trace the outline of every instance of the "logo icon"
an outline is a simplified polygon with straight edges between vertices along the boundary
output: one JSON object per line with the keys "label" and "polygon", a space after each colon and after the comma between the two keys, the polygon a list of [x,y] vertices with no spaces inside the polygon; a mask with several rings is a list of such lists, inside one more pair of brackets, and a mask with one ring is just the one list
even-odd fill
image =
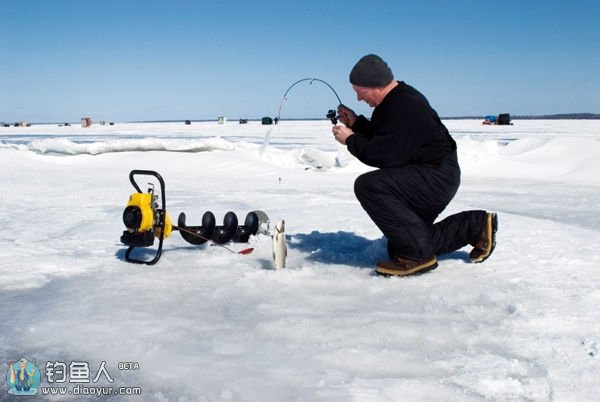
{"label": "logo icon", "polygon": [[8,393],[14,395],[37,395],[41,377],[40,372],[34,362],[29,361],[24,358],[22,358],[16,362],[10,361],[8,364],[9,367],[7,373],[6,378],[8,386]]}

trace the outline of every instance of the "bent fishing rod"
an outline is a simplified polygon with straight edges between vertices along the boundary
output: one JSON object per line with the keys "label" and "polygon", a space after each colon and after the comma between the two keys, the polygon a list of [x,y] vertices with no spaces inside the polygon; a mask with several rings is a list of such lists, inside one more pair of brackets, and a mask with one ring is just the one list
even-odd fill
{"label": "bent fishing rod", "polygon": [[[315,81],[319,82],[325,85],[333,92],[337,99],[339,105],[343,104],[338,94],[335,90],[330,84],[323,80],[318,78],[304,78],[295,82],[288,87],[284,94],[279,107],[277,118],[279,122],[283,104],[287,100],[287,96],[290,91],[294,87],[298,84],[304,82],[309,81],[309,86]],[[326,116],[331,120],[333,124],[337,124],[337,118],[335,110],[331,108],[328,112]]]}

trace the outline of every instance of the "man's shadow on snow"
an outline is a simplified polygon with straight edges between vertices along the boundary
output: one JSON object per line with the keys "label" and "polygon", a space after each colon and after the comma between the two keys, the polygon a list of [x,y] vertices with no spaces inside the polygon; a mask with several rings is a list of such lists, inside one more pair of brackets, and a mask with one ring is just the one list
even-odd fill
{"label": "man's shadow on snow", "polygon": [[[384,237],[374,240],[368,239],[350,232],[341,231],[333,233],[322,233],[318,231],[314,231],[307,234],[300,233],[288,236],[287,243],[288,248],[298,250],[309,255],[306,259],[323,263],[351,265],[361,268],[373,268],[377,261],[385,260],[389,259],[387,252],[387,239]],[[460,250],[438,257],[438,261],[447,260],[460,260],[469,261],[468,253]]]}
{"label": "man's shadow on snow", "polygon": [[305,258],[308,260],[331,264],[342,264],[354,266],[361,268],[373,268],[375,261],[387,258],[387,242],[385,238],[375,240],[371,240],[357,235],[353,233],[341,231],[333,233],[322,233],[317,230],[307,234],[302,233],[290,235],[287,241],[287,245],[289,249],[296,249],[304,253],[310,254]]}

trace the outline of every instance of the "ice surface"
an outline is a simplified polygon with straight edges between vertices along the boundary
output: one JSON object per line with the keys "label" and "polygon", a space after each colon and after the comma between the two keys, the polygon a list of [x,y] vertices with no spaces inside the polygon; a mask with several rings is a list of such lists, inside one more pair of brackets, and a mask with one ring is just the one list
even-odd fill
{"label": "ice surface", "polygon": [[[328,121],[283,121],[277,126],[200,123],[134,123],[86,128],[44,125],[21,128],[0,128],[1,233],[0,238],[0,354],[3,361],[33,356],[41,367],[48,361],[88,361],[95,369],[104,360],[117,386],[140,386],[144,396],[110,399],[154,401],[229,400],[281,401],[291,400],[366,401],[594,400],[598,397],[600,321],[600,121],[515,121],[513,126],[482,126],[480,121],[446,121],[458,144],[464,183],[443,216],[466,209],[489,209],[499,213],[498,247],[491,258],[483,264],[468,264],[467,248],[441,258],[439,269],[418,277],[384,278],[372,275],[375,261],[386,257],[385,241],[355,200],[351,187],[357,175],[370,169],[349,157],[341,166]],[[252,255],[234,255],[219,247],[189,245],[176,233],[166,240],[161,261],[152,267],[127,264],[119,237],[123,229],[121,215],[132,188],[127,177],[131,169],[156,169],[166,181],[168,209],[172,218],[185,210],[190,224],[199,224],[204,211],[212,210],[220,220],[229,209],[242,218],[251,210],[265,210],[273,222],[285,218],[288,238],[287,269],[273,271],[269,236],[251,237]],[[119,371],[117,363],[139,362],[140,371]],[[273,132],[264,153],[259,152],[269,128]],[[248,245],[229,244],[237,250]]]}

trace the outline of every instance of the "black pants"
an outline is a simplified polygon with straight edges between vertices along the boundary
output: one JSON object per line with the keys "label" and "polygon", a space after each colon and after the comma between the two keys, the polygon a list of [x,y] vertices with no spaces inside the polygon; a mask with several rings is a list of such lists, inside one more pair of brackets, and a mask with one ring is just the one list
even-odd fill
{"label": "black pants", "polygon": [[356,179],[354,189],[356,196],[366,212],[387,238],[395,256],[416,260],[420,260],[449,253],[470,244],[474,245],[479,239],[485,221],[486,211],[467,211],[452,215],[439,222],[434,224],[435,220],[450,202],[456,193],[460,184],[460,170],[455,151],[438,164],[409,165],[398,168],[384,168],[363,174]]}

